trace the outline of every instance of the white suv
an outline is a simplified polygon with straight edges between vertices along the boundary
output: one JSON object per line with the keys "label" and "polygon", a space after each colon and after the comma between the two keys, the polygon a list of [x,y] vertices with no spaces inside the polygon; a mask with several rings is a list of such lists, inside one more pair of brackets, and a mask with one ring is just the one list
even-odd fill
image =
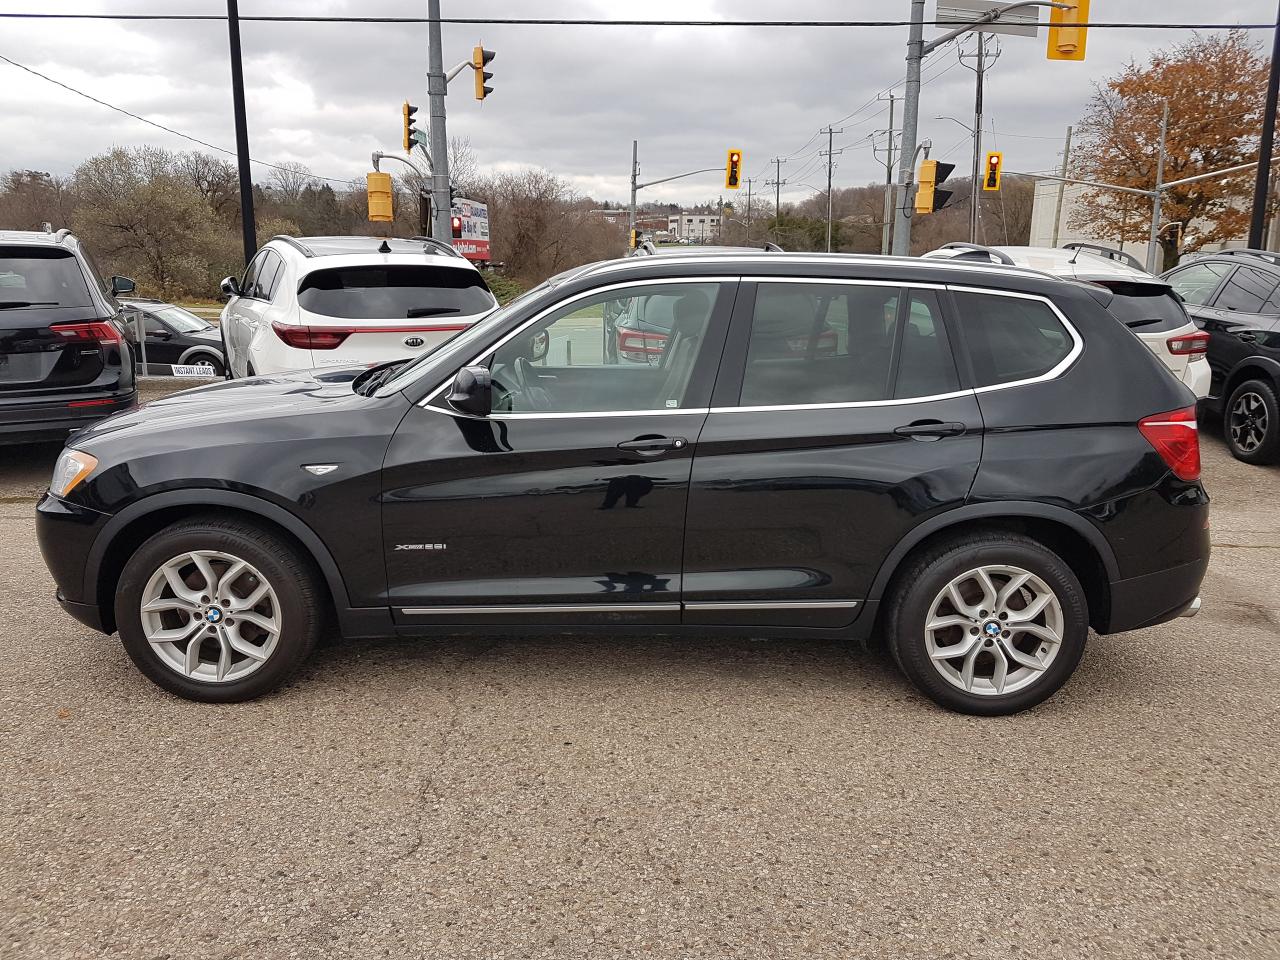
{"label": "white suv", "polygon": [[922,256],[929,257],[1022,266],[1060,277],[1091,282],[1108,288],[1115,296],[1107,306],[1110,313],[1122,322],[1201,400],[1209,395],[1211,376],[1207,355],[1209,338],[1190,318],[1178,297],[1166,282],[1145,271],[1137,259],[1126,253],[1098,245],[1075,242],[1062,248],[1019,246],[989,247],[955,241]]}
{"label": "white suv", "polygon": [[247,267],[242,279],[223,279],[220,289],[229,298],[220,321],[229,377],[239,377],[331,365],[373,364],[429,352],[495,309],[498,304],[476,268],[448,245],[425,237],[410,240],[355,236],[298,238],[277,236],[264,245]]}

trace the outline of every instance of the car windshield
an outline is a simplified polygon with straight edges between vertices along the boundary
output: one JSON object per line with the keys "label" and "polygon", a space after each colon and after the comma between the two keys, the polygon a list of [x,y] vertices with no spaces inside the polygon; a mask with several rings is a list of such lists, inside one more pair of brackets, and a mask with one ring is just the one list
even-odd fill
{"label": "car windshield", "polygon": [[297,299],[302,309],[315,314],[344,319],[388,319],[482,314],[495,307],[495,301],[478,271],[463,268],[412,264],[395,265],[366,265],[315,270],[302,279]]}
{"label": "car windshield", "polygon": [[154,315],[162,320],[177,333],[191,333],[211,329],[212,325],[203,319],[182,308],[175,306],[165,306],[149,311]]}
{"label": "car windshield", "polygon": [[[557,278],[552,278],[518,296],[502,307],[497,308],[472,326],[448,342],[450,348],[477,340],[496,325],[500,325],[511,312],[527,301],[539,295],[553,286]],[[377,390],[378,395],[382,396],[404,388],[418,378],[425,366],[432,362],[433,352],[428,352],[420,356],[398,371],[395,376],[379,386]]]}
{"label": "car windshield", "polygon": [[0,248],[0,309],[22,309],[30,307],[83,307],[92,305],[88,288],[78,262],[71,252],[57,248],[9,248]]}
{"label": "car windshield", "polygon": [[1188,315],[1173,293],[1171,288],[1163,284],[1099,280],[1095,282],[1111,290],[1114,296],[1108,308],[1112,315],[1139,334],[1171,331],[1185,326],[1191,322]]}

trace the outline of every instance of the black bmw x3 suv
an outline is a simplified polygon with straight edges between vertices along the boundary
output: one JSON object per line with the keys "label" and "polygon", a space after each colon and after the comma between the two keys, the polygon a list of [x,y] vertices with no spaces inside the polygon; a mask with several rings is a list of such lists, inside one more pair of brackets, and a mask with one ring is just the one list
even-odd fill
{"label": "black bmw x3 suv", "polygon": [[[710,633],[884,640],[907,676],[936,703],[975,714],[1009,714],[1043,701],[1075,670],[1090,627],[1103,634],[1132,630],[1194,613],[1209,556],[1208,498],[1202,487],[1193,397],[1108,310],[1108,290],[1018,268],[878,257],[731,254],[627,259],[574,269],[534,289],[427,356],[397,363],[266,376],[189,390],[93,427],[72,438],[38,507],[39,540],[63,606],[88,627],[119,634],[136,665],[161,687],[197,701],[238,701],[271,691],[305,659],[329,619],[344,636],[559,632]],[[609,356],[603,319],[661,297],[674,317],[659,360]]]}

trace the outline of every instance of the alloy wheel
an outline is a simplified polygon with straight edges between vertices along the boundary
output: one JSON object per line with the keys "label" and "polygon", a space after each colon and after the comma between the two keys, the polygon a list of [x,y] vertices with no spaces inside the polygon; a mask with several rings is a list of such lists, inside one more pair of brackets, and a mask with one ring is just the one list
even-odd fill
{"label": "alloy wheel", "polygon": [[1230,410],[1228,425],[1231,439],[1236,448],[1245,453],[1252,453],[1258,450],[1266,440],[1269,423],[1269,414],[1265,401],[1259,394],[1249,391],[1240,394]]}
{"label": "alloy wheel", "polygon": [[925,625],[925,644],[930,663],[948,683],[968,693],[981,696],[994,696],[1013,693],[1037,682],[1057,657],[1064,637],[1064,613],[1058,596],[1039,576],[1014,566],[988,565],[969,570],[950,581],[932,602]]}
{"label": "alloy wheel", "polygon": [[241,558],[216,550],[195,550],[175,556],[155,570],[142,592],[140,610],[143,633],[163,664],[183,677],[207,683],[227,683],[239,680],[257,671],[270,657],[280,639],[281,613],[275,590],[256,568]]}

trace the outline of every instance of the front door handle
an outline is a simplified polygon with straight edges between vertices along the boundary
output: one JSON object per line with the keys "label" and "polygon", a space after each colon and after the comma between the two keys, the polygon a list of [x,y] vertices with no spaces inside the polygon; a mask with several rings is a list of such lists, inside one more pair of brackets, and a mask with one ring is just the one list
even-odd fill
{"label": "front door handle", "polygon": [[956,422],[944,422],[932,420],[917,421],[894,429],[895,434],[923,441],[935,440],[943,437],[963,435],[967,430],[965,424]]}
{"label": "front door handle", "polygon": [[650,436],[622,442],[616,445],[619,449],[647,454],[654,454],[670,450],[680,450],[687,446],[687,440],[682,437],[670,437]]}
{"label": "front door handle", "polygon": [[1247,343],[1257,343],[1257,334],[1252,332],[1240,332],[1235,335],[1241,341]]}

